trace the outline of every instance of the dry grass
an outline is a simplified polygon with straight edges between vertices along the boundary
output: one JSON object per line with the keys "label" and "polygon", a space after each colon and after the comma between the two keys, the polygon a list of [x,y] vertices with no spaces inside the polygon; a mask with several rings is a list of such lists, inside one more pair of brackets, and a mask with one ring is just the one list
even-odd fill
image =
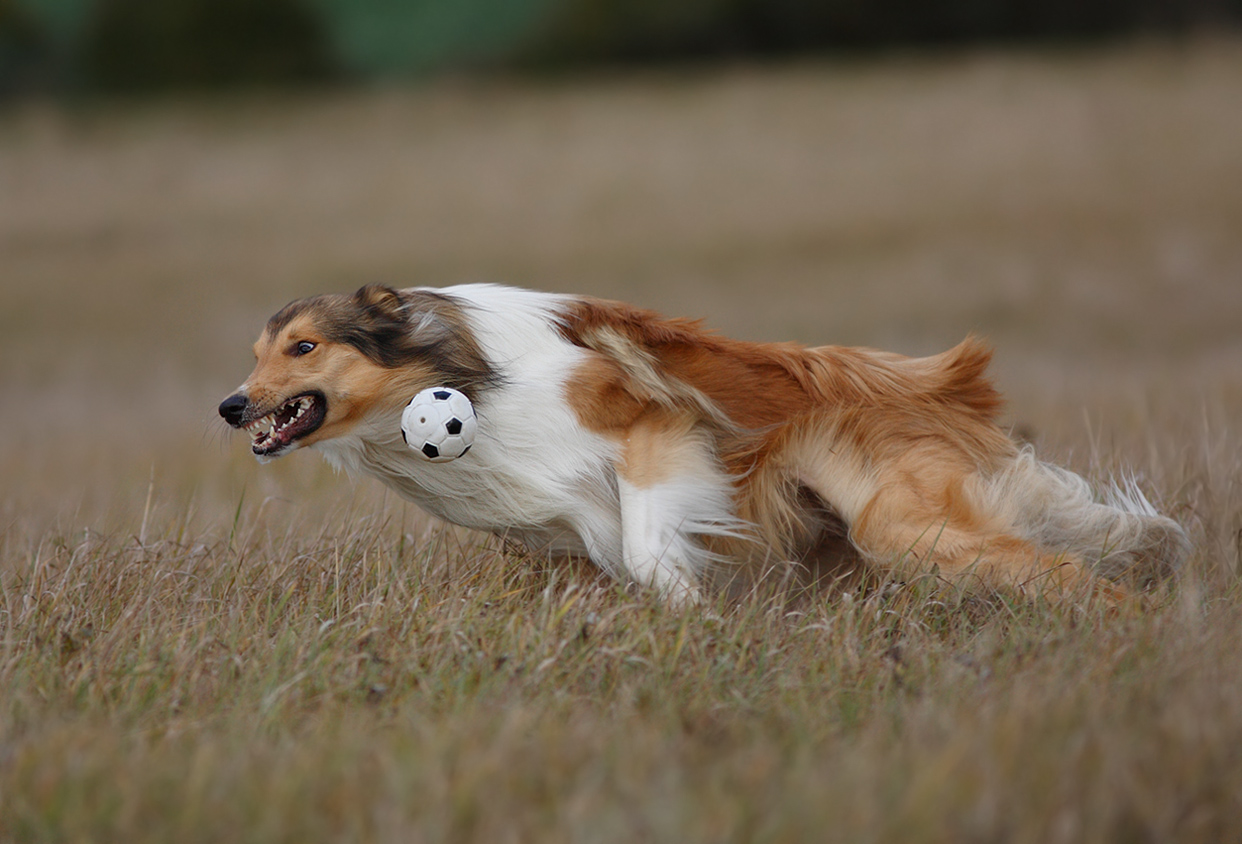
{"label": "dry grass", "polygon": [[[1242,111],[1242,45],[1225,42],[1061,56],[973,56],[607,80],[552,86],[493,85],[87,110],[28,107],[0,118],[0,839],[28,841],[1103,841],[1221,841],[1242,839],[1242,599],[1238,582],[1242,521]],[[1033,431],[1042,451],[1096,478],[1126,469],[1195,532],[1197,552],[1185,576],[1139,611],[1111,617],[947,592],[932,581],[892,584],[850,597],[788,605],[773,597],[682,612],[433,523],[373,485],[333,477],[310,454],[258,468],[212,419],[215,402],[249,370],[248,345],[267,314],[292,296],[375,281],[434,283],[479,278],[628,298],[745,336],[875,344],[913,353],[936,350],[974,329],[992,337],[1012,421]]]}

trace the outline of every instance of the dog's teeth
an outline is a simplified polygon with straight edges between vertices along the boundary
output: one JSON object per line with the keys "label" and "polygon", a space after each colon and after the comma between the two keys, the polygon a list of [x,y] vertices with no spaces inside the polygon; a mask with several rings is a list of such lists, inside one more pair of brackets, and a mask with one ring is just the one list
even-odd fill
{"label": "dog's teeth", "polygon": [[314,406],[315,397],[305,396],[289,402],[261,418],[252,420],[240,427],[251,435],[254,446],[258,448],[269,447],[279,442],[284,432],[288,430]]}

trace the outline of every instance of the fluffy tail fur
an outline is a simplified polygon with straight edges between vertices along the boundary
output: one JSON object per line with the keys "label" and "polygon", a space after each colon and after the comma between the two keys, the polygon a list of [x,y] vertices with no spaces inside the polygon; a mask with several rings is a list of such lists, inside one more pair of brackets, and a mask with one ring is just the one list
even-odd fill
{"label": "fluffy tail fur", "polygon": [[1112,579],[1147,584],[1173,575],[1190,553],[1191,544],[1183,528],[1170,518],[1160,515],[1131,478],[1112,483],[1098,497],[1086,480],[1070,471],[1038,460],[1027,446],[1004,468],[985,482],[984,497],[989,510],[1003,516],[1020,536],[1050,553],[1076,557],[1096,574]]}

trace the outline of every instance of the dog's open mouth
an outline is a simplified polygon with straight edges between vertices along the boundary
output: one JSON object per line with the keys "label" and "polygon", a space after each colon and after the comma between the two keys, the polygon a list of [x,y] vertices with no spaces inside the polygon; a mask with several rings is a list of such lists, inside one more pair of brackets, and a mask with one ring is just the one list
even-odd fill
{"label": "dog's open mouth", "polygon": [[262,457],[276,456],[299,439],[312,433],[321,426],[326,415],[326,400],[321,393],[309,393],[291,399],[268,414],[244,425],[244,429],[253,437],[252,450],[255,455]]}

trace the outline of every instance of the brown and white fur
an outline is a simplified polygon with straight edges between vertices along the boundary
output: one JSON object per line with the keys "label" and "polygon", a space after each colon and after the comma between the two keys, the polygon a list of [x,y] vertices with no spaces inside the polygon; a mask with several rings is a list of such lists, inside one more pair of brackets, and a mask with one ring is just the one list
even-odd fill
{"label": "brown and white fur", "polygon": [[[261,460],[312,445],[337,467],[373,475],[426,510],[453,523],[506,535],[541,553],[583,555],[617,578],[648,585],[674,600],[692,599],[724,572],[753,574],[784,564],[816,565],[845,555],[881,571],[904,566],[1045,595],[1115,590],[1102,579],[1144,578],[1171,573],[1189,551],[1186,534],[1174,521],[1159,515],[1131,482],[1095,495],[1082,477],[1040,461],[996,425],[1001,399],[985,375],[991,352],[973,337],[943,354],[918,359],[867,349],[740,342],[709,333],[692,321],[665,318],[621,303],[487,285],[466,285],[444,289],[364,287],[352,295],[325,295],[293,302],[271,318],[255,347],[257,367],[219,411],[232,426],[248,430]],[[431,464],[403,443],[400,413],[415,392],[436,385],[455,387],[472,398],[480,422],[470,454],[448,464]]]}

